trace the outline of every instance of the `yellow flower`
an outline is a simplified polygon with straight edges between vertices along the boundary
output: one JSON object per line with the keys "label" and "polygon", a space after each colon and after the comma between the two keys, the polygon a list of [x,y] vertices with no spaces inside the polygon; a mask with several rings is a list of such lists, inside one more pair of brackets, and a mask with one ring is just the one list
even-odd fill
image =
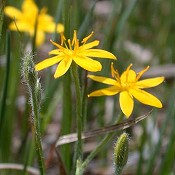
{"label": "yellow flower", "polygon": [[154,87],[160,84],[164,81],[164,77],[159,77],[146,79],[144,80],[140,80],[141,76],[149,69],[149,66],[144,69],[137,74],[134,70],[130,69],[132,65],[132,64],[127,67],[126,72],[125,70],[121,76],[119,76],[118,70],[115,70],[112,62],[111,66],[111,70],[112,76],[114,79],[98,76],[88,75],[88,77],[95,81],[103,83],[109,85],[113,85],[111,86],[103,89],[97,90],[89,94],[88,97],[95,96],[101,96],[105,95],[110,96],[120,93],[119,99],[120,107],[122,111],[126,116],[128,118],[131,114],[133,110],[134,104],[134,98],[135,98],[142,103],[148,105],[153,106],[158,108],[162,108],[162,103],[156,97],[149,93],[141,89],[144,89]]}
{"label": "yellow flower", "polygon": [[53,65],[59,63],[55,72],[54,77],[57,78],[65,74],[71,65],[72,61],[73,61],[78,65],[88,71],[94,72],[99,71],[102,69],[101,63],[88,57],[98,57],[103,58],[116,59],[116,57],[111,53],[107,51],[99,49],[91,49],[92,47],[97,46],[99,45],[99,41],[95,40],[86,44],[86,43],[93,34],[93,32],[88,36],[86,37],[81,41],[82,45],[79,45],[79,41],[77,38],[77,33],[75,30],[74,33],[72,41],[69,38],[66,45],[66,39],[62,33],[61,36],[61,45],[51,41],[53,45],[54,45],[58,48],[57,49],[50,51],[49,54],[57,55],[43,61],[39,63],[35,66],[36,70],[38,71]]}
{"label": "yellow flower", "polygon": [[[29,36],[34,36],[36,21],[37,19],[37,31],[36,42],[37,46],[41,45],[44,42],[45,38],[45,32],[52,33],[55,31],[56,25],[53,19],[54,18],[47,14],[46,15],[47,10],[45,7],[40,10],[40,12],[38,8],[33,0],[24,0],[24,2],[22,4],[22,11],[21,11],[14,7],[10,6],[6,6],[4,10],[5,14],[14,20],[9,26],[10,29],[16,31],[18,30],[22,32],[27,32],[31,35]],[[59,23],[57,26],[57,32],[60,33],[64,31],[64,27],[63,25]]]}

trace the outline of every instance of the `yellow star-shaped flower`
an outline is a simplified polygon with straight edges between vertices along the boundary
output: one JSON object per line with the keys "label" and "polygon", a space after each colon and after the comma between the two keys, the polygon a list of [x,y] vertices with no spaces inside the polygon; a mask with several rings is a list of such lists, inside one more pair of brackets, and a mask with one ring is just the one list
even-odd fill
{"label": "yellow star-shaped flower", "polygon": [[35,66],[36,70],[37,71],[38,71],[53,65],[59,63],[59,64],[54,75],[55,78],[58,78],[66,73],[70,66],[73,61],[78,65],[88,71],[94,72],[99,71],[100,71],[102,67],[100,63],[100,62],[97,61],[90,58],[91,57],[107,58],[112,59],[116,59],[116,57],[111,53],[107,51],[99,49],[92,49],[92,47],[97,46],[99,45],[99,41],[97,40],[87,43],[88,39],[93,35],[93,31],[89,36],[86,37],[81,41],[82,45],[79,45],[79,41],[77,38],[77,33],[75,30],[74,33],[72,41],[68,39],[66,44],[66,39],[62,33],[61,36],[61,45],[51,41],[53,45],[54,45],[58,48],[57,49],[50,51],[49,54],[56,55],[56,56],[47,59],[39,63]]}
{"label": "yellow star-shaped flower", "polygon": [[97,96],[101,96],[105,95],[110,96],[120,93],[119,99],[120,107],[122,111],[126,116],[128,118],[131,114],[133,110],[134,104],[134,98],[135,98],[142,103],[148,105],[153,106],[158,108],[162,108],[162,104],[159,99],[158,100],[155,96],[141,89],[144,89],[154,87],[160,84],[164,81],[164,77],[161,77],[151,78],[143,80],[139,80],[144,73],[149,69],[149,66],[137,74],[134,70],[130,69],[132,65],[132,64],[127,67],[126,72],[125,70],[121,76],[119,76],[118,70],[115,70],[112,62],[111,66],[111,70],[112,76],[114,79],[98,76],[90,75],[88,75],[88,77],[95,81],[103,83],[109,85],[113,85],[110,87],[98,90],[95,91],[89,94],[88,97]]}
{"label": "yellow star-shaped flower", "polygon": [[[53,19],[54,18],[47,14],[46,15],[47,10],[45,7],[40,10],[40,12],[38,8],[33,0],[24,0],[22,4],[22,9],[21,11],[14,7],[10,6],[6,6],[4,10],[5,14],[14,20],[9,26],[10,29],[16,31],[18,30],[22,32],[26,32],[30,34],[30,36],[34,36],[36,21],[37,19],[37,28],[36,45],[39,46],[44,42],[45,38],[45,32],[51,33],[55,32],[56,25]],[[63,25],[59,23],[57,26],[57,32],[60,33],[64,31],[64,27]]]}

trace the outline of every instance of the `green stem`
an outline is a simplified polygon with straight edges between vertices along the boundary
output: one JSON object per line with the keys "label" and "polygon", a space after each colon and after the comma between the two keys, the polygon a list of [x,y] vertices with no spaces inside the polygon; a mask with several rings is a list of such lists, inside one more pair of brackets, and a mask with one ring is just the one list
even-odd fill
{"label": "green stem", "polygon": [[33,134],[35,138],[35,142],[36,150],[38,157],[38,162],[40,170],[41,175],[45,175],[45,167],[43,153],[42,151],[41,140],[40,123],[39,112],[38,106],[38,102],[36,92],[32,90],[32,92],[30,93],[32,93],[31,97],[33,109],[33,117],[31,118],[32,124],[32,128]]}
{"label": "green stem", "polygon": [[82,170],[84,170],[92,159],[94,158],[96,154],[100,152],[103,147],[107,144],[114,135],[114,133],[111,133],[105,136],[105,137],[98,145],[95,149],[96,150],[93,150],[83,163],[82,166]]}
{"label": "green stem", "polygon": [[41,141],[41,135],[40,122],[40,118],[39,113],[41,101],[41,86],[38,77],[38,75],[34,68],[34,64],[32,58],[32,57],[29,53],[24,60],[23,65],[23,71],[24,77],[26,81],[28,88],[30,97],[30,101],[32,109],[31,122],[33,135],[35,140],[35,147],[37,155],[40,172],[41,175],[45,175],[45,166],[44,161],[42,148]]}
{"label": "green stem", "polygon": [[[98,145],[89,155],[83,163],[82,166],[82,171],[86,168],[90,161],[94,158],[96,154],[100,152],[103,147],[109,142],[114,135],[116,133],[109,133],[111,134],[107,134],[105,137]],[[121,114],[118,119],[117,118],[116,124],[120,122],[122,120],[123,116],[123,114]]]}
{"label": "green stem", "polygon": [[87,118],[87,82],[88,84],[87,77],[87,71],[85,71],[84,79],[83,83],[82,92],[82,113],[83,119],[82,120],[83,122],[82,125],[83,130],[85,125],[86,124]]}
{"label": "green stem", "polygon": [[6,64],[6,68],[5,81],[3,89],[2,98],[1,106],[0,111],[0,132],[3,127],[3,122],[6,110],[6,105],[7,93],[9,81],[10,65],[10,34],[11,33],[7,32],[7,54],[6,59],[7,57]]}
{"label": "green stem", "polygon": [[[70,71],[69,71],[64,75],[63,84],[63,104],[62,117],[61,124],[62,122],[61,129],[61,135],[68,134],[71,132],[72,116],[72,104],[71,87],[71,80]],[[69,155],[71,155],[71,146],[70,144],[66,144],[61,147],[61,151],[65,166],[68,174],[70,174],[71,166],[71,158],[73,158]]]}
{"label": "green stem", "polygon": [[123,167],[117,167],[116,165],[115,170],[115,175],[121,175]]}
{"label": "green stem", "polygon": [[82,142],[81,138],[82,132],[82,121],[83,123],[82,118],[83,120],[82,115],[82,96],[80,84],[79,77],[78,73],[77,66],[76,64],[73,64],[72,69],[73,76],[75,84],[76,94],[76,119],[77,129],[78,141],[76,151],[76,158],[77,162],[76,169],[79,171],[76,171],[76,175],[80,175],[82,173],[81,170],[82,156]]}
{"label": "green stem", "polygon": [[137,169],[137,174],[135,175],[137,175],[141,174],[143,170],[142,167],[143,167],[144,155],[143,156],[144,152],[143,153],[144,149],[144,148],[146,140],[147,135],[146,132],[146,124],[144,121],[143,126],[143,133],[141,138],[141,142],[139,148],[138,149],[139,155],[139,159]]}
{"label": "green stem", "polygon": [[2,32],[3,20],[4,16],[4,12],[5,2],[6,4],[5,0],[2,0],[0,10],[0,42],[1,40]]}

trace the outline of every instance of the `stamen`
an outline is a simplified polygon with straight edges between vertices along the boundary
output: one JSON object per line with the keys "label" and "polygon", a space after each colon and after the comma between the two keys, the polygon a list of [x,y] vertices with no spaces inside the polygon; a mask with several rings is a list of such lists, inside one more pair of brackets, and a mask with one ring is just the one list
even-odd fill
{"label": "stamen", "polygon": [[84,44],[91,38],[94,33],[95,32],[91,32],[91,34],[84,38],[81,43],[85,43]]}
{"label": "stamen", "polygon": [[69,55],[67,53],[67,49],[56,43],[51,40],[50,41],[51,43],[57,47],[58,47],[58,51],[62,50],[60,51],[66,55]]}
{"label": "stamen", "polygon": [[65,48],[60,45],[54,42],[50,39],[50,42],[54,45],[60,49],[64,49]]}
{"label": "stamen", "polygon": [[79,40],[77,40],[74,46],[74,51],[76,54],[77,49],[78,51],[79,45]]}
{"label": "stamen", "polygon": [[68,41],[69,49],[72,50],[71,40],[69,38]]}
{"label": "stamen", "polygon": [[40,14],[44,14],[47,13],[48,9],[47,7],[43,7],[40,11]]}
{"label": "stamen", "polygon": [[63,33],[61,33],[61,44],[62,46],[64,42],[65,44],[66,39]]}
{"label": "stamen", "polygon": [[144,73],[148,70],[150,66],[147,66],[146,68],[139,72],[137,76],[136,81],[138,81]]}
{"label": "stamen", "polygon": [[114,66],[112,61],[111,66],[111,74],[113,78],[117,78],[116,79],[120,84],[121,80],[120,82],[120,76],[117,70],[114,69]]}
{"label": "stamen", "polygon": [[128,79],[129,71],[133,64],[131,64],[127,67],[126,72],[126,82],[128,82]]}
{"label": "stamen", "polygon": [[115,77],[115,71],[114,66],[112,61],[111,66],[111,73],[112,77]]}
{"label": "stamen", "polygon": [[74,33],[72,41],[72,46],[76,43],[78,39],[77,38],[77,33],[75,29],[74,32]]}
{"label": "stamen", "polygon": [[131,64],[127,67],[126,71],[128,72],[132,66],[134,64]]}

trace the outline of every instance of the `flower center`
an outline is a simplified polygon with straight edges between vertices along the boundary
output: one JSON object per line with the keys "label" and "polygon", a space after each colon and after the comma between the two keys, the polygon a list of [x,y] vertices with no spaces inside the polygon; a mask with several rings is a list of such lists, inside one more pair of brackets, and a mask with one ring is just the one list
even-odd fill
{"label": "flower center", "polygon": [[128,82],[121,82],[121,89],[124,90],[129,90],[133,88],[134,88],[135,84],[135,82],[130,82],[126,81]]}

